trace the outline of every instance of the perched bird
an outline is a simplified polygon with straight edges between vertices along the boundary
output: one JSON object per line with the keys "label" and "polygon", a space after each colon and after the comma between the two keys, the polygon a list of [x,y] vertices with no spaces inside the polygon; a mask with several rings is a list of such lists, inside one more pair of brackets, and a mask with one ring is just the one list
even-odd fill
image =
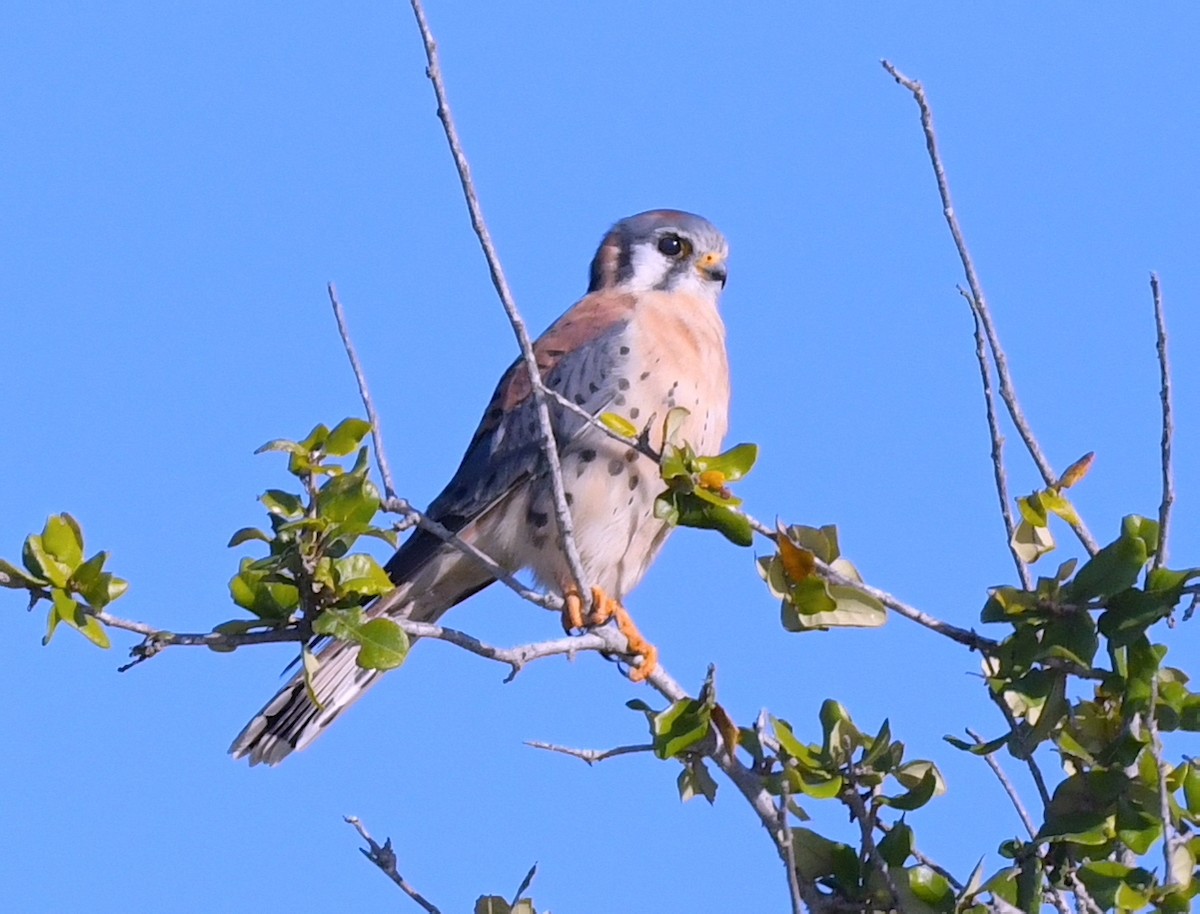
{"label": "perched bird", "polygon": [[[716,306],[726,282],[727,241],[708,220],[682,211],[654,210],[621,220],[606,234],[591,264],[589,291],[534,342],[537,365],[547,387],[593,416],[609,411],[626,417],[639,429],[659,417],[650,430],[652,447],[661,449],[662,420],[674,406],[689,410],[677,435],[701,453],[717,453],[726,433],[730,392],[724,327]],[[653,666],[654,653],[628,621],[620,602],[639,583],[672,528],[654,517],[653,505],[660,488],[656,463],[552,400],[549,404],[577,546],[586,581],[593,586],[593,615],[586,618],[557,534],[552,484],[547,470],[529,372],[520,357],[502,377],[455,475],[426,514],[512,571],[529,568],[545,587],[565,596],[564,625],[579,628],[616,614],[642,662],[632,675],[642,679]],[[316,652],[321,665],[310,680],[319,702],[313,702],[300,673],[281,689],[239,734],[229,751],[236,757],[272,765],[309,744],[381,676],[356,664],[357,645],[329,640]],[[494,582],[478,561],[420,528],[406,540],[385,567],[396,588],[367,608],[367,616],[433,622],[455,605]]]}

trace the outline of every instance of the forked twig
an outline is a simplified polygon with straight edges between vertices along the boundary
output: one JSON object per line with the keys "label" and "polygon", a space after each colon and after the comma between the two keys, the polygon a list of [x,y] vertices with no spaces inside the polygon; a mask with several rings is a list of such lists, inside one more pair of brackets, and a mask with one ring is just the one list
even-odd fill
{"label": "forked twig", "polygon": [[621,746],[606,750],[580,749],[553,744],[540,741],[525,741],[525,745],[533,748],[567,755],[584,761],[589,767],[595,764],[614,757],[638,753],[652,752],[654,748],[653,744],[641,744]]}
{"label": "forked twig", "polygon": [[[1059,478],[1043,451],[1026,418],[1017,398],[1005,353],[1000,343],[982,287],[953,206],[948,182],[938,148],[931,110],[921,83],[903,75],[890,61],[882,60],[882,66],[897,82],[911,93],[918,105],[928,153],[935,177],[944,215],[961,262],[974,302],[974,306],[985,332],[999,379],[999,391],[1011,418],[1046,485],[1052,487],[1058,484]],[[1068,522],[1090,555],[1094,555],[1100,548],[1080,518]]]}
{"label": "forked twig", "polygon": [[404,879],[397,869],[396,854],[392,848],[390,838],[386,839],[383,845],[378,844],[371,836],[357,817],[345,816],[344,821],[354,827],[361,837],[367,844],[368,848],[360,848],[361,853],[415,902],[429,914],[441,914],[440,909],[425,898]]}

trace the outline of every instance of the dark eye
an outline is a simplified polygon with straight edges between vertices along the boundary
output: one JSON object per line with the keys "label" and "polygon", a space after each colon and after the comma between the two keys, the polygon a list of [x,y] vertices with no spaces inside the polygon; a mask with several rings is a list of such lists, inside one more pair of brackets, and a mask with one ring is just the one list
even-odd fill
{"label": "dark eye", "polygon": [[677,235],[670,234],[662,237],[659,241],[657,246],[659,251],[664,255],[672,258],[677,257],[684,251],[684,245],[682,241]]}

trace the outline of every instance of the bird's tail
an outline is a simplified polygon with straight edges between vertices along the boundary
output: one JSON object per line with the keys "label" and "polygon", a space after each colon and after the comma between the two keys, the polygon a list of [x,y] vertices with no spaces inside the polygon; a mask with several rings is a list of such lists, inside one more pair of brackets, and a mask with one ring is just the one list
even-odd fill
{"label": "bird's tail", "polygon": [[380,671],[360,668],[357,663],[358,646],[349,642],[332,641],[317,653],[319,667],[310,678],[315,703],[306,686],[303,671],[298,672],[260,711],[243,729],[228,750],[237,759],[248,757],[250,764],[276,765],[294,751],[304,748],[314,740],[347,708],[361,697],[379,679]]}
{"label": "bird's tail", "polygon": [[[358,645],[333,639],[317,650],[318,668],[309,678],[311,694],[301,669],[252,719],[233,742],[229,751],[235,759],[248,758],[250,764],[276,765],[293,752],[305,748],[380,679],[381,671],[364,669],[357,665]],[[454,605],[491,583],[493,579],[472,560],[437,540],[430,543],[415,537],[388,564],[387,571],[402,584],[368,608],[367,617],[400,617],[423,622],[433,622]]]}

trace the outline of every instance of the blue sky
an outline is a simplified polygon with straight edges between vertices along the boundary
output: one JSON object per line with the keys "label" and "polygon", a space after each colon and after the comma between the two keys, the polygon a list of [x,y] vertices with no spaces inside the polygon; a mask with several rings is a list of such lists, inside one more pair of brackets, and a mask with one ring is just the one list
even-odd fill
{"label": "blue sky", "polygon": [[[735,388],[731,439],[759,442],[763,459],[740,491],[760,518],[840,526],[843,549],[870,581],[957,625],[976,625],[987,587],[1013,578],[995,503],[971,328],[912,101],[878,66],[884,56],[928,87],[957,204],[1029,415],[1057,469],[1092,449],[1098,460],[1075,500],[1099,538],[1113,539],[1123,513],[1158,511],[1158,386],[1147,272],[1161,271],[1175,360],[1178,498],[1173,564],[1200,562],[1197,341],[1200,101],[1193,60],[1200,12],[1183,4],[911,5],[430,3],[452,101],[492,230],[523,314],[539,330],[581,294],[594,244],[617,217],[662,205],[704,213],[731,239],[731,279],[724,303]],[[380,408],[402,494],[424,503],[445,483],[514,344],[472,236],[436,117],[417,32],[406,4],[16,3],[0,9],[0,264],[5,284],[0,393],[9,466],[0,516],[0,555],[12,558],[49,513],[70,509],[133,587],[115,609],[169,628],[205,629],[236,614],[225,589],[238,557],[224,546],[232,530],[261,520],[256,495],[284,481],[281,461],[253,448],[362,411],[325,301],[324,282],[336,280]],[[634,755],[593,767],[523,747],[527,738],[596,748],[641,741],[644,721],[622,703],[652,696],[596,657],[541,662],[502,686],[503,668],[431,643],[308,751],[275,770],[248,770],[225,757],[227,742],[276,686],[290,649],[175,650],[120,676],[125,638],[105,654],[66,631],[41,648],[42,621],[7,596],[1,851],[12,910],[306,911],[408,904],[359,857],[343,813],[394,839],[403,872],[445,911],[462,910],[481,892],[510,894],[535,859],[537,903],[563,914],[637,903],[649,910],[782,910],[787,896],[773,849],[727,783],[714,806],[678,803],[673,765]],[[962,874],[1021,827],[981,761],[950,750],[940,738],[969,726],[993,736],[1003,726],[975,677],[978,659],[897,617],[881,631],[787,635],[746,551],[688,530],[676,536],[629,605],[675,677],[696,687],[714,662],[723,703],[742,722],[766,707],[815,740],[820,701],[837,696],[867,730],[887,717],[912,756],[938,758],[951,791],[911,819],[925,851]],[[556,620],[494,588],[446,620],[488,641],[511,645],[552,635]],[[1193,623],[1159,633],[1179,667],[1200,668]],[[1011,486],[1019,494],[1038,481],[1010,435]],[[850,837],[842,812],[812,804],[818,827]]]}

